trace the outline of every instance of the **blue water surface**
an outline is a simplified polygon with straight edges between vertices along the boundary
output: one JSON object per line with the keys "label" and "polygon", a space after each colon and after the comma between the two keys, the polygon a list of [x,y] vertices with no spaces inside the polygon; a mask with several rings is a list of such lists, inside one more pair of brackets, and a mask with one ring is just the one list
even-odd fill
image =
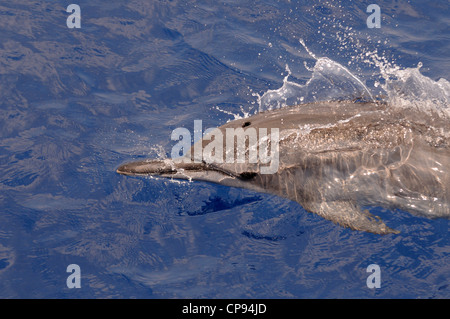
{"label": "blue water surface", "polygon": [[[170,137],[174,128],[183,127],[193,131],[194,120],[202,120],[203,128],[219,126],[238,115],[257,112],[257,95],[281,87],[288,64],[293,82],[304,83],[310,78],[314,60],[298,40],[303,40],[310,51],[342,64],[376,91],[372,77],[376,69],[363,61],[364,52],[374,52],[403,68],[415,67],[422,62],[421,72],[434,81],[443,78],[449,80],[450,50],[449,1],[378,1],[381,11],[381,28],[368,29],[366,22],[368,1],[145,1],[75,1],[81,7],[81,28],[69,29],[66,23],[68,1],[0,1],[0,298],[450,298],[450,259],[449,220],[416,217],[406,212],[370,208],[391,227],[400,230],[401,234],[382,236],[345,229],[306,211],[298,204],[275,196],[201,182],[177,182],[161,179],[124,177],[114,171],[125,161],[169,155],[175,142]],[[382,287],[370,289],[366,284],[369,264],[380,265]],[[81,271],[81,288],[69,289],[66,282],[70,264],[78,264]]]}

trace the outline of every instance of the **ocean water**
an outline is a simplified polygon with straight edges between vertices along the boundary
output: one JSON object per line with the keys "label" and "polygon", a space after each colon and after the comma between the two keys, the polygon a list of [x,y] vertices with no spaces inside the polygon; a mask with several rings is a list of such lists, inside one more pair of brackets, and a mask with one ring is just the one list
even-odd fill
{"label": "ocean water", "polygon": [[[216,127],[235,118],[246,117],[264,110],[313,101],[348,99],[389,101],[399,107],[410,105],[445,116],[449,115],[450,79],[450,14],[448,1],[377,1],[381,14],[380,28],[369,28],[367,8],[373,1],[148,1],[144,0],[99,2],[77,1],[81,11],[81,28],[69,28],[67,6],[59,1],[0,1],[0,298],[450,298],[450,255],[449,220],[416,217],[406,212],[369,208],[401,234],[382,236],[345,229],[306,211],[298,204],[276,196],[200,182],[179,182],[155,178],[134,178],[118,175],[114,170],[125,161],[169,156],[174,143],[170,134],[178,126],[193,130],[194,120],[202,120],[203,127]],[[381,288],[367,287],[368,265],[379,264]],[[73,264],[79,265],[81,288],[68,288],[68,267]]]}

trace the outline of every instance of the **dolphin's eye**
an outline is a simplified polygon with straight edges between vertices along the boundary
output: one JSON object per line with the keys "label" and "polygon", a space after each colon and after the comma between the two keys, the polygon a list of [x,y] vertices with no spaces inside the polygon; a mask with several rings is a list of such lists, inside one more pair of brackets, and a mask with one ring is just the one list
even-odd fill
{"label": "dolphin's eye", "polygon": [[248,180],[249,180],[253,178],[258,174],[254,172],[244,172],[239,175],[241,179]]}
{"label": "dolphin's eye", "polygon": [[246,127],[251,125],[251,122],[248,121],[246,122],[242,125],[242,127]]}

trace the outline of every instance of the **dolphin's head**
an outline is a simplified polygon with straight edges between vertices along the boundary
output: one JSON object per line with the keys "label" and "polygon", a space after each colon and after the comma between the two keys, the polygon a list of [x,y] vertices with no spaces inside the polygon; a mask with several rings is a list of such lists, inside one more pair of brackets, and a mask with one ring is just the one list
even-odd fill
{"label": "dolphin's head", "polygon": [[[278,139],[279,125],[275,127],[268,124],[261,130],[261,126],[256,124],[253,119],[239,119],[228,123],[218,128],[208,130],[201,139],[193,145],[174,146],[172,153],[172,158],[145,160],[123,164],[117,169],[117,173],[125,175],[140,176],[150,175],[176,179],[197,180],[218,183],[222,185],[251,189],[263,192],[269,191],[262,186],[261,175],[274,174],[278,173]],[[182,148],[190,150],[183,156],[179,157],[178,150]],[[184,137],[179,141],[180,145],[186,140],[190,140],[190,137]]]}

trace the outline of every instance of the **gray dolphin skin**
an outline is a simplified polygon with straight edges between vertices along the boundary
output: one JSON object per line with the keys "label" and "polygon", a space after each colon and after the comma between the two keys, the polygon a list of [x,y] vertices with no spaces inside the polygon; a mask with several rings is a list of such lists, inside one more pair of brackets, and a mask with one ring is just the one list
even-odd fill
{"label": "gray dolphin skin", "polygon": [[[305,209],[337,224],[356,230],[380,234],[399,233],[389,227],[378,217],[360,208],[366,206],[376,206],[393,210],[400,209],[416,215],[431,218],[450,218],[450,121],[446,118],[410,108],[396,108],[384,103],[357,103],[344,101],[340,102],[320,102],[287,107],[265,112],[246,118],[232,121],[218,128],[225,139],[227,128],[265,128],[269,134],[273,128],[279,130],[277,171],[263,174],[262,169],[269,165],[250,161],[247,155],[244,162],[210,162],[196,158],[194,150],[196,146],[206,147],[215,140],[207,135],[184,156],[183,161],[176,159],[147,160],[129,163],[120,166],[116,172],[125,175],[158,175],[163,177],[194,180],[199,180],[274,194],[297,202]],[[248,140],[248,147],[258,147],[262,140]]]}

